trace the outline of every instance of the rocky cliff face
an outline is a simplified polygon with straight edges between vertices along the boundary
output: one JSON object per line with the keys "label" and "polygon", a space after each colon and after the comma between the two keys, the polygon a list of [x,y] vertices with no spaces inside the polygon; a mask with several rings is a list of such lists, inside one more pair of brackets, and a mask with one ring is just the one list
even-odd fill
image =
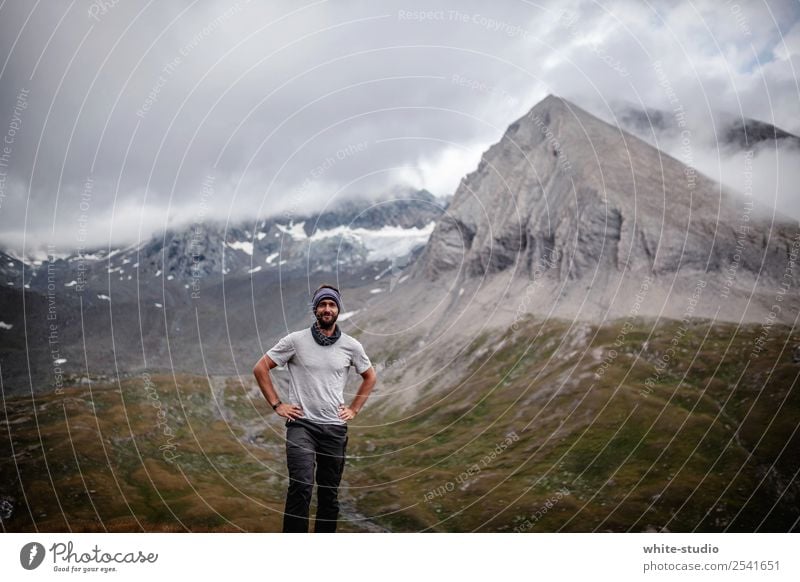
{"label": "rocky cliff face", "polygon": [[613,292],[597,284],[611,285],[625,277],[688,278],[698,275],[711,279],[723,290],[725,286],[746,289],[756,280],[767,287],[786,280],[795,290],[800,282],[800,269],[787,270],[793,250],[800,244],[798,224],[759,209],[749,198],[725,191],[722,186],[639,139],[600,120],[562,98],[549,96],[509,127],[501,140],[486,151],[477,169],[463,179],[448,210],[437,225],[415,269],[414,276],[430,280],[458,278],[473,280],[502,272],[524,280],[542,278],[567,292],[592,286],[592,294],[603,305]]}

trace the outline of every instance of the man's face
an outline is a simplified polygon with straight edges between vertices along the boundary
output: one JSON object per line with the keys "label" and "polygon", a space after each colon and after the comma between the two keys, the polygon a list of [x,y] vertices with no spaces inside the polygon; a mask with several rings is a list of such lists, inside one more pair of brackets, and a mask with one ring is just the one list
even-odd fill
{"label": "man's face", "polygon": [[318,303],[315,314],[317,320],[320,327],[324,329],[330,329],[335,323],[339,314],[337,305],[334,300],[324,299]]}

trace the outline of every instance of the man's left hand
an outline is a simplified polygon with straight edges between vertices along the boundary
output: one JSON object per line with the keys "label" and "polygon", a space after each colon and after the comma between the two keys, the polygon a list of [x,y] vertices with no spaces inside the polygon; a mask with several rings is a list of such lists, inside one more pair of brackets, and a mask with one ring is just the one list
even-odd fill
{"label": "man's left hand", "polygon": [[340,404],[338,417],[344,421],[348,421],[356,417],[357,412],[349,407]]}

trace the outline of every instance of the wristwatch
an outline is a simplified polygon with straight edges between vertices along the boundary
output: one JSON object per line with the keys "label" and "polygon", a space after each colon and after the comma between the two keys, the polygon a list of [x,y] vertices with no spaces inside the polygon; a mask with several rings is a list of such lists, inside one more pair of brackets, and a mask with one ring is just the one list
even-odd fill
{"label": "wristwatch", "polygon": [[278,406],[282,404],[283,403],[279,400],[276,404],[272,405],[273,410],[276,410]]}

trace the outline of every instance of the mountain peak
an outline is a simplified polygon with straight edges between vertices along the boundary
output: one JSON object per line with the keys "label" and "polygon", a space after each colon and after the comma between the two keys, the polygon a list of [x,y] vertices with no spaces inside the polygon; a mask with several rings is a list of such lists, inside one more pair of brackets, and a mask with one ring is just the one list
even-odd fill
{"label": "mountain peak", "polygon": [[546,97],[536,104],[534,106],[532,109],[543,108],[548,107],[563,106],[567,103],[566,100],[554,94],[548,94]]}
{"label": "mountain peak", "polygon": [[[609,282],[623,278],[627,272],[658,276],[694,271],[719,278],[731,262],[732,252],[737,251],[737,269],[743,279],[760,274],[778,281],[786,265],[787,253],[798,226],[796,222],[767,219],[752,200],[729,193],[717,183],[643,141],[599,119],[563,98],[550,94],[510,126],[500,140],[485,152],[476,170],[463,178],[445,215],[440,219],[413,273],[432,280],[441,277],[481,278],[505,271],[528,280],[547,278],[561,285],[572,281],[572,288],[586,289],[574,282],[584,279],[600,297],[615,293],[597,286],[597,276]],[[743,236],[739,227],[744,219],[750,229]],[[762,232],[771,232],[770,238],[760,236]]]}
{"label": "mountain peak", "polygon": [[575,117],[575,111],[582,111],[578,107],[566,100],[553,94],[549,94],[542,100],[535,105],[524,115],[511,124],[506,133],[512,135],[522,127],[532,126],[541,128],[544,125],[550,125],[555,119],[559,119],[563,117]]}

